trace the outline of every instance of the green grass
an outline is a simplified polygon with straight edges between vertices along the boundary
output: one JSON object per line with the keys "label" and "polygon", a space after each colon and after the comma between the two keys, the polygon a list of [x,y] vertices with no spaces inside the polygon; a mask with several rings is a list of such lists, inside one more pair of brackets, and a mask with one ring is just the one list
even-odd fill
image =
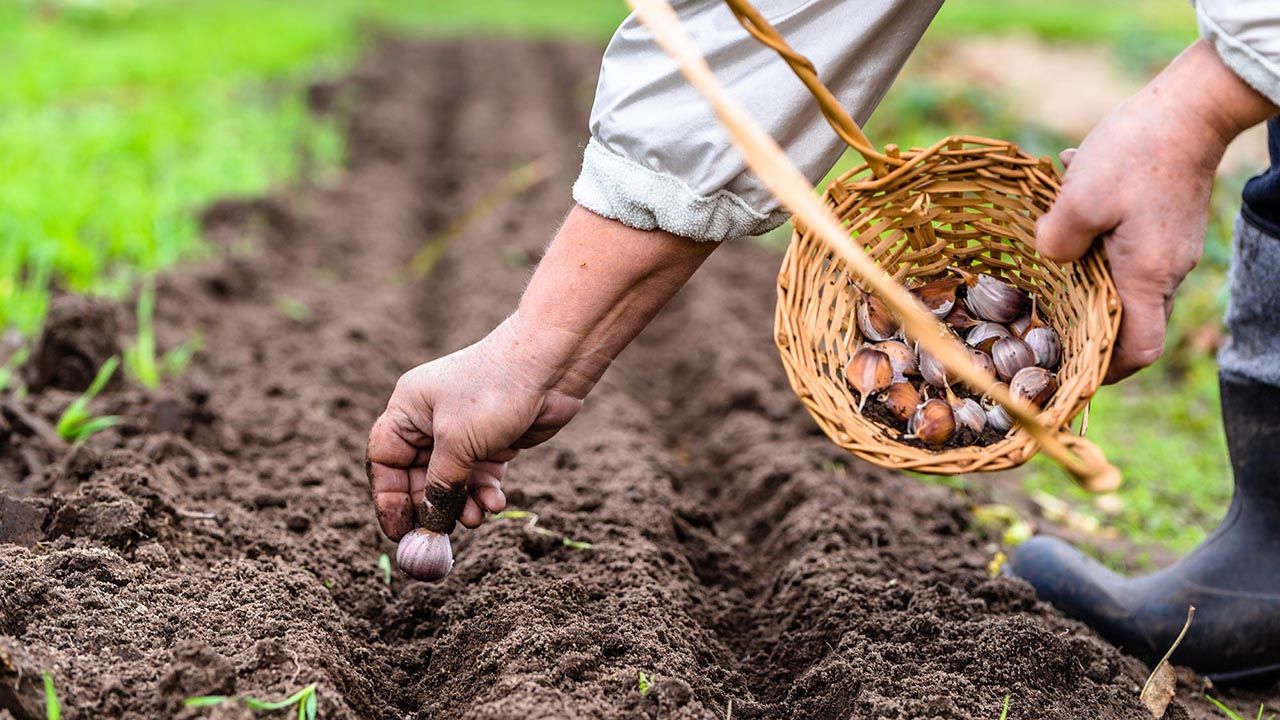
{"label": "green grass", "polygon": [[[1206,694],[1205,699],[1230,720],[1246,720],[1245,718],[1233,710],[1217,699]],[[1265,704],[1260,704],[1253,720],[1262,720],[1265,709]],[[1273,719],[1274,715],[1267,716]]]}
{"label": "green grass", "polygon": [[312,116],[305,107],[303,90],[309,79],[338,74],[350,65],[377,25],[441,33],[475,30],[606,37],[623,13],[620,5],[592,0],[523,1],[403,0],[108,0],[101,2],[0,3],[0,221],[0,325],[34,334],[42,321],[51,282],[78,291],[122,295],[141,276],[201,254],[196,217],[199,207],[222,196],[259,194],[308,170],[320,173],[337,167],[344,153],[337,127]]}
{"label": "green grass", "polygon": [[61,720],[61,704],[58,697],[54,681],[50,673],[46,672],[43,675],[43,685],[45,696],[46,716],[46,720]]}

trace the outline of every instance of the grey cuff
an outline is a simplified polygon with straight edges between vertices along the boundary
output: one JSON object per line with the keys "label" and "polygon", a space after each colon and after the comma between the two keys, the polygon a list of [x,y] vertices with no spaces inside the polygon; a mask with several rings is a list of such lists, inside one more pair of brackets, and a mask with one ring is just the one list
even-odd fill
{"label": "grey cuff", "polygon": [[790,215],[781,209],[767,214],[756,211],[739,196],[724,189],[709,196],[698,195],[677,176],[658,172],[611,151],[593,137],[586,147],[581,172],[573,187],[573,198],[578,204],[595,213],[640,230],[659,229],[698,241],[722,241],[765,232],[783,224]]}
{"label": "grey cuff", "polygon": [[1201,6],[1197,5],[1196,10],[1198,22],[1202,36],[1211,43],[1224,63],[1244,81],[1275,104],[1280,105],[1280,66],[1222,28]]}
{"label": "grey cuff", "polygon": [[1241,217],[1236,221],[1229,278],[1230,296],[1226,317],[1226,322],[1230,337],[1218,355],[1220,370],[1265,384],[1280,387],[1280,294],[1276,290],[1276,280],[1280,275],[1280,239],[1269,236]]}

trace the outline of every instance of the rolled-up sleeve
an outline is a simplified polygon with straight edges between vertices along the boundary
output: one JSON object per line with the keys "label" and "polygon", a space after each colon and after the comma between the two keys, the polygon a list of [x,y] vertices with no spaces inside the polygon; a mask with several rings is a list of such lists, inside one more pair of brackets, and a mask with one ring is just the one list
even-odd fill
{"label": "rolled-up sleeve", "polygon": [[1247,83],[1274,103],[1280,106],[1280,3],[1275,0],[1196,0],[1197,17],[1202,36],[1211,43],[1225,63]]}
{"label": "rolled-up sleeve", "polygon": [[[685,80],[634,15],[625,20],[606,49],[590,121],[591,136],[573,192],[575,201],[593,212],[639,229],[661,229],[696,240],[719,241],[762,233],[783,223],[787,216],[770,193],[748,169],[706,101]],[[864,123],[882,98],[941,5],[941,0],[761,0],[757,6],[794,48],[812,60],[823,79],[859,123]],[[814,184],[828,172],[845,148],[826,123],[811,95],[778,55],[748,35],[720,0],[687,0],[673,3],[692,38],[728,90],[781,146]]]}

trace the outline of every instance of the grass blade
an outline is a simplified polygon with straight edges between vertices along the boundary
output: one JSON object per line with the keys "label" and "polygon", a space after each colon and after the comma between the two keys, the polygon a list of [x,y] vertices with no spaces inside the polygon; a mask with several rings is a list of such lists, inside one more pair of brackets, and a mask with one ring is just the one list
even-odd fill
{"label": "grass blade", "polygon": [[43,681],[46,703],[46,720],[61,720],[61,706],[57,694],[53,678],[48,672],[43,672]]}

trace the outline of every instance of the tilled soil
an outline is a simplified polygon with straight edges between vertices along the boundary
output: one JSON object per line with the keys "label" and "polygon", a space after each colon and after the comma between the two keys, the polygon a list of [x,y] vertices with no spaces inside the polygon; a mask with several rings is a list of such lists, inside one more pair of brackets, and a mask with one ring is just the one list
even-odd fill
{"label": "tilled soil", "polygon": [[[327,107],[349,107],[350,168],[338,183],[210,207],[204,226],[220,257],[167,277],[160,286],[158,329],[166,346],[199,332],[204,348],[185,375],[150,393],[117,382],[93,407],[124,420],[78,448],[62,444],[49,427],[91,369],[129,335],[129,312],[61,298],[33,371],[43,389],[22,399],[6,397],[0,419],[0,719],[44,718],[41,672],[54,677],[68,718],[250,717],[242,705],[184,709],[188,696],[216,694],[278,698],[314,681],[324,718],[996,718],[1008,693],[1012,718],[1145,718],[1136,696],[1145,668],[1036,601],[1025,583],[988,576],[989,548],[972,532],[965,497],[851,460],[822,437],[790,392],[770,341],[776,255],[745,242],[723,248],[608,374],[580,416],[559,437],[514,462],[506,484],[512,505],[538,514],[537,532],[522,520],[499,520],[455,536],[457,567],[440,585],[382,578],[377,557],[395,550],[376,528],[361,464],[367,429],[403,370],[478,339],[507,313],[568,204],[599,52],[569,45],[474,41],[382,44],[348,81],[317,94]],[[511,167],[544,155],[561,162],[555,178],[508,200],[439,244],[448,223],[502,185]],[[408,262],[432,237],[444,252],[425,280],[410,279]],[[1205,705],[1185,699],[1167,717],[1210,717]],[[646,694],[637,687],[641,671],[657,678]]]}

